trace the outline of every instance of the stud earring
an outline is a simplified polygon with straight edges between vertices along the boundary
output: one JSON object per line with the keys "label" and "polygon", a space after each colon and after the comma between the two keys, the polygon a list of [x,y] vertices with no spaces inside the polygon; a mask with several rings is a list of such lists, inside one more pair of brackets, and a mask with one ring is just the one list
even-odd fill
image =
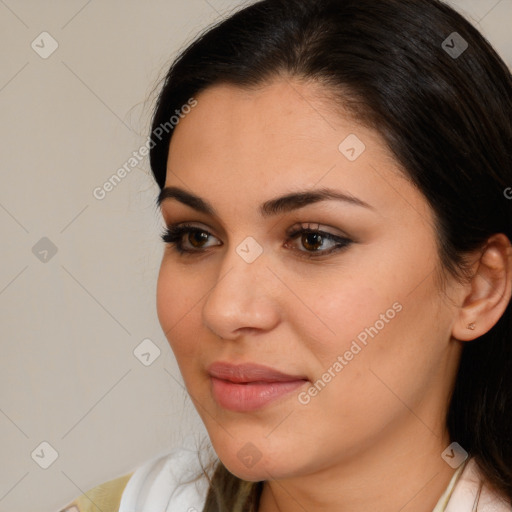
{"label": "stud earring", "polygon": [[472,322],[467,325],[467,329],[474,330],[475,328],[475,324],[476,323]]}

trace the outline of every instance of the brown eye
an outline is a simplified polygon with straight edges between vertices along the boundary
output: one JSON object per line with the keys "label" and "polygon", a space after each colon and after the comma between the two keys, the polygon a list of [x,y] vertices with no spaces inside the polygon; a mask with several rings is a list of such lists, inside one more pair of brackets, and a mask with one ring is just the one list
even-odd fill
{"label": "brown eye", "polygon": [[206,230],[186,224],[182,225],[172,225],[167,227],[161,235],[162,240],[180,254],[185,255],[204,252],[206,250],[204,244],[208,241],[210,237],[215,238]]}
{"label": "brown eye", "polygon": [[[316,229],[306,228],[301,227],[290,233],[287,233],[286,247],[294,246],[289,242],[300,238],[300,245],[306,250],[293,248],[295,253],[302,257],[310,259],[324,256],[343,249],[353,243],[353,240]],[[190,256],[197,254],[205,253],[209,247],[222,244],[205,245],[210,239],[215,237],[206,230],[195,226],[186,224],[178,225],[168,226],[161,235],[162,240],[182,256]]]}
{"label": "brown eye", "polygon": [[301,227],[288,233],[289,238],[286,244],[287,247],[291,245],[288,241],[300,238],[300,244],[305,250],[299,249],[295,249],[299,256],[311,259],[317,257],[321,257],[343,249],[353,243],[353,240],[316,229],[311,229],[308,224],[308,227]]}
{"label": "brown eye", "polygon": [[188,240],[191,244],[193,246],[197,248],[202,248],[201,244],[208,241],[209,236],[206,231],[194,230],[188,233]]}
{"label": "brown eye", "polygon": [[318,250],[322,246],[323,238],[321,234],[317,233],[313,233],[304,233],[301,238],[304,247],[309,250],[314,251]]}

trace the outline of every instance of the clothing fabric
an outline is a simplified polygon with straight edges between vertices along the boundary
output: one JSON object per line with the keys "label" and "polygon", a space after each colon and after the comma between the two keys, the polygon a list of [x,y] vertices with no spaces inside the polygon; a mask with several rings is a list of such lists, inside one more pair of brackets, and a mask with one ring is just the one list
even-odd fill
{"label": "clothing fabric", "polygon": [[134,473],[133,472],[103,483],[91,489],[78,497],[59,512],[118,512],[122,495],[128,482]]}
{"label": "clothing fabric", "polygon": [[182,483],[193,479],[203,473],[199,462],[197,451],[186,448],[181,448],[173,451],[170,455],[158,456],[147,462],[136,471],[128,483],[122,497],[119,512],[201,512],[204,506],[208,489],[208,482],[204,475],[196,482]]}
{"label": "clothing fabric", "polygon": [[[160,454],[147,461],[133,472],[95,487],[59,512],[202,512],[208,488],[208,482],[204,474],[196,482],[190,481],[202,473],[197,451],[190,448],[180,447],[169,453]],[[484,482],[475,461],[468,458],[456,471],[432,512],[512,512],[512,505],[490,489]]]}

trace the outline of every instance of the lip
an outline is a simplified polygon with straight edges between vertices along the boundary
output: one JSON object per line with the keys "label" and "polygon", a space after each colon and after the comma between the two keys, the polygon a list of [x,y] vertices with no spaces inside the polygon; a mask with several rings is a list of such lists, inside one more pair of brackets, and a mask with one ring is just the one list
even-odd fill
{"label": "lip", "polygon": [[274,368],[254,363],[234,364],[219,361],[214,363],[207,367],[207,370],[210,375],[219,379],[227,380],[236,383],[259,382],[282,382],[302,380],[307,380],[307,377],[303,375],[296,375],[286,374]]}
{"label": "lip", "polygon": [[222,407],[229,410],[239,412],[247,412],[259,409],[284,396],[308,382],[307,376],[301,375],[293,375],[284,373],[276,369],[267,366],[251,363],[235,365],[227,362],[215,362],[206,369],[210,375],[212,385],[211,392],[216,402]]}

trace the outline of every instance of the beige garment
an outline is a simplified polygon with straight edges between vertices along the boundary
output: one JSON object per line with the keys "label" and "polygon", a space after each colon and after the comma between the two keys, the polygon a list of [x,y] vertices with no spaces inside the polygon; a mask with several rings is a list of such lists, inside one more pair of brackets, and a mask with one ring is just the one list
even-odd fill
{"label": "beige garment", "polygon": [[133,473],[130,473],[103,483],[91,489],[78,497],[59,512],[118,512],[122,494],[128,481]]}

